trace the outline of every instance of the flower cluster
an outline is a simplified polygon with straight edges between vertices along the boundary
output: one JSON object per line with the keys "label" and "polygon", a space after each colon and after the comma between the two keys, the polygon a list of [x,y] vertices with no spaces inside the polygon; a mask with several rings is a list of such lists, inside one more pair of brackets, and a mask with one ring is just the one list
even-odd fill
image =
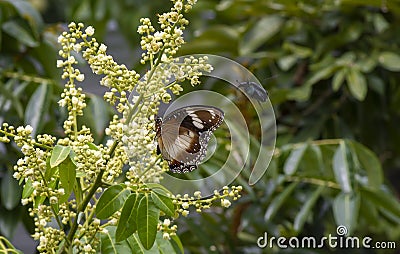
{"label": "flower cluster", "polygon": [[127,177],[132,183],[141,182],[157,182],[161,176],[162,173],[168,170],[167,164],[156,155],[156,146],[154,142],[155,135],[154,124],[154,117],[158,112],[160,101],[167,103],[171,100],[171,93],[177,95],[183,90],[179,83],[185,80],[190,80],[191,84],[195,85],[199,84],[199,78],[204,72],[208,72],[212,70],[212,66],[207,63],[207,57],[197,59],[193,57],[178,59],[173,58],[179,48],[184,42],[182,35],[184,29],[188,22],[183,16],[182,12],[190,10],[195,1],[189,1],[185,4],[180,0],[174,0],[174,5],[169,12],[159,15],[159,22],[161,31],[157,31],[148,18],[141,18],[141,24],[138,29],[138,33],[142,35],[141,46],[145,51],[142,55],[142,63],[150,62],[152,68],[140,79],[135,87],[136,95],[131,95],[129,107],[124,116],[125,121],[123,142],[126,146],[126,151],[130,159],[129,163],[130,167]]}
{"label": "flower cluster", "polygon": [[77,81],[82,81],[84,77],[77,69],[67,70],[72,68],[72,64],[76,63],[75,58],[69,54],[73,51],[77,53],[82,52],[83,58],[87,61],[93,72],[98,75],[105,75],[100,82],[100,84],[109,88],[111,90],[106,92],[104,96],[105,100],[116,106],[119,112],[123,112],[126,108],[127,94],[132,91],[140,76],[134,71],[127,68],[124,64],[118,65],[114,60],[112,56],[106,54],[107,46],[103,44],[99,44],[96,39],[92,37],[95,31],[93,27],[89,26],[83,31],[84,26],[82,23],[76,24],[72,22],[69,26],[70,32],[64,32],[59,38],[59,42],[62,46],[62,50],[60,52],[60,56],[66,59],[66,61],[59,60],[56,65],[59,67],[64,67],[64,73],[62,77],[66,79],[69,75],[72,78],[76,78]]}
{"label": "flower cluster", "polygon": [[[99,244],[98,233],[108,233],[106,226],[116,225],[121,215],[121,211],[115,211],[105,224],[101,224],[96,208],[99,204],[98,194],[102,192],[104,187],[116,186],[118,177],[122,175],[124,166],[129,164],[129,170],[123,175],[127,180],[121,189],[125,188],[139,192],[143,190],[140,186],[157,182],[168,169],[168,165],[156,152],[154,117],[158,112],[161,101],[168,102],[182,91],[181,82],[187,80],[194,86],[199,84],[199,77],[205,72],[212,71],[212,66],[207,63],[207,57],[197,57],[173,58],[178,49],[184,42],[182,35],[188,22],[182,15],[193,7],[195,0],[172,0],[173,6],[169,12],[159,15],[158,22],[161,30],[157,31],[148,18],[142,19],[138,32],[142,35],[141,46],[145,51],[142,56],[141,63],[150,65],[149,69],[142,77],[122,64],[118,64],[107,53],[107,46],[98,42],[93,36],[95,31],[91,26],[85,28],[83,24],[70,23],[67,30],[61,34],[58,40],[61,46],[59,54],[62,59],[57,61],[57,66],[63,69],[62,78],[67,80],[58,105],[67,109],[68,116],[64,123],[64,137],[57,139],[45,133],[32,138],[33,127],[29,126],[15,128],[4,123],[0,129],[0,142],[10,142],[11,137],[21,149],[23,156],[14,167],[14,177],[24,184],[22,205],[33,204],[29,211],[35,222],[34,240],[39,240],[38,250],[42,252],[69,251],[95,253]],[[77,62],[74,54],[81,54],[88,63],[95,74],[104,75],[100,83],[110,89],[104,95],[104,99],[117,108],[119,114],[115,114],[104,132],[109,138],[105,144],[96,144],[90,129],[84,125],[78,125],[78,118],[83,115],[86,104],[86,95],[75,84],[84,80],[85,76],[75,66]],[[232,188],[224,187],[221,193],[216,190],[212,197],[203,198],[200,192],[196,192],[192,198],[187,195],[170,196],[171,214],[187,216],[191,205],[199,212],[210,207],[214,201],[218,201],[222,207],[230,207],[230,201],[240,197],[241,186]],[[177,226],[171,224],[170,219],[166,219],[156,228],[163,233],[163,238],[168,239],[176,234]]]}
{"label": "flower cluster", "polygon": [[167,240],[169,240],[171,236],[172,236],[176,235],[177,227],[177,225],[172,225],[170,219],[164,219],[164,221],[163,222],[158,224],[158,230],[163,232],[163,238]]}
{"label": "flower cluster", "polygon": [[178,212],[185,216],[189,215],[189,207],[194,206],[197,212],[202,212],[202,210],[210,208],[214,201],[219,200],[222,207],[228,208],[232,204],[228,199],[236,200],[241,197],[242,186],[232,186],[230,189],[228,186],[224,186],[221,193],[215,190],[213,195],[211,197],[203,198],[200,191],[196,191],[192,197],[187,194],[181,196],[180,194],[172,196],[173,200],[173,203],[179,206]]}
{"label": "flower cluster", "polygon": [[[211,65],[207,63],[207,57],[197,59],[193,57],[187,57],[167,64],[165,63],[159,65],[151,72],[149,72],[137,83],[136,90],[139,95],[131,97],[131,113],[134,109],[134,117],[126,116],[125,119],[123,143],[126,145],[126,151],[130,160],[130,170],[127,176],[134,183],[138,181],[145,182],[150,181],[157,182],[162,173],[168,169],[167,164],[156,156],[156,145],[154,142],[155,135],[154,124],[154,116],[157,114],[160,101],[169,102],[171,98],[168,90],[177,95],[183,88],[176,82],[184,80],[189,80],[194,85],[199,83],[198,77],[204,72],[208,72],[212,70]],[[141,126],[145,128],[137,128]]]}
{"label": "flower cluster", "polygon": [[[149,18],[143,18],[140,20],[141,24],[138,28],[138,33],[142,35],[141,41],[140,43],[143,50],[146,50],[142,55],[141,63],[143,64],[150,60],[152,65],[154,59],[156,63],[160,62],[170,62],[173,58],[179,48],[184,42],[182,35],[186,25],[190,22],[184,18],[182,13],[186,12],[192,8],[192,6],[197,1],[188,1],[186,5],[180,0],[174,0],[174,5],[169,12],[159,15],[158,22],[162,31],[156,31]],[[157,59],[153,58],[157,56]]]}

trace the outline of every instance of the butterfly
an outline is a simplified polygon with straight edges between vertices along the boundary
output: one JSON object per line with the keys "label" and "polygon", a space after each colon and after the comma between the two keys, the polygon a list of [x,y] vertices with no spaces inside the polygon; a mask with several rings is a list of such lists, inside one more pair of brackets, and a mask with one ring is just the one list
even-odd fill
{"label": "butterfly", "polygon": [[254,82],[246,81],[248,82],[243,82],[239,83],[238,88],[241,88],[246,94],[255,99],[262,102],[265,102],[268,96],[268,92],[260,85]]}
{"label": "butterfly", "polygon": [[200,162],[204,159],[207,151],[207,146],[212,133],[222,123],[224,116],[223,111],[215,107],[197,105],[195,106],[189,106],[178,109],[170,113],[163,119],[159,117],[155,118],[156,138],[158,144],[157,149],[157,154],[161,154],[164,159],[167,160],[171,172],[176,173],[186,173],[195,170]]}

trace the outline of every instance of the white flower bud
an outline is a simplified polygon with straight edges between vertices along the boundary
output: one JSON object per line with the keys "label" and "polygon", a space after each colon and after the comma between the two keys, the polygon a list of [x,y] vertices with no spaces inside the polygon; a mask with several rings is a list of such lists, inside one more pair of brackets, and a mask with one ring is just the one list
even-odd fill
{"label": "white flower bud", "polygon": [[166,228],[167,227],[170,225],[170,220],[168,219],[164,219],[163,224]]}
{"label": "white flower bud", "polygon": [[28,134],[32,133],[33,129],[33,127],[29,125],[28,124],[25,128],[25,132]]}
{"label": "white flower bud", "polygon": [[187,202],[183,202],[185,203],[182,203],[182,208],[186,209],[189,208],[189,204]]}
{"label": "white flower bud", "polygon": [[76,78],[77,81],[82,82],[84,79],[84,74],[80,73],[82,74],[77,75]]}
{"label": "white flower bud", "polygon": [[85,252],[90,252],[92,250],[92,246],[90,244],[86,244],[88,245],[85,245],[83,249],[84,249]]}
{"label": "white flower bud", "polygon": [[105,52],[107,50],[107,46],[103,44],[101,44],[99,48],[100,51]]}
{"label": "white flower bud", "polygon": [[64,61],[62,60],[57,60],[56,64],[57,62],[57,67],[59,68],[63,67]]}
{"label": "white flower bud", "polygon": [[40,225],[42,226],[46,226],[47,224],[46,220],[45,219],[41,219],[39,222]]}
{"label": "white flower bud", "polygon": [[19,133],[24,131],[25,130],[23,126],[19,126],[18,128],[17,126],[17,132]]}
{"label": "white flower bud", "polygon": [[196,191],[195,193],[194,191],[194,196],[198,198],[201,198],[201,192],[200,191]]}
{"label": "white flower bud", "polygon": [[79,101],[79,99],[78,98],[74,96],[74,98],[73,96],[71,100],[72,104],[73,105],[77,105]]}
{"label": "white flower bud", "polygon": [[69,56],[67,62],[70,64],[74,64],[75,62],[76,61],[74,56]]}
{"label": "white flower bud", "polygon": [[231,204],[231,202],[229,200],[225,199],[221,199],[221,206],[226,207],[224,208],[228,208]]}
{"label": "white flower bud", "polygon": [[169,233],[165,232],[163,234],[163,239],[168,240],[170,239],[170,237]]}
{"label": "white flower bud", "polygon": [[177,1],[174,6],[174,8],[178,11],[182,10],[183,5],[181,1]]}
{"label": "white flower bud", "polygon": [[88,26],[85,30],[85,32],[88,36],[92,36],[94,34],[95,30],[92,26]]}
{"label": "white flower bud", "polygon": [[50,203],[52,204],[56,204],[58,202],[58,198],[54,196],[50,197]]}
{"label": "white flower bud", "polygon": [[65,36],[61,35],[60,36],[59,35],[57,39],[58,43],[61,43],[63,41],[64,37]]}

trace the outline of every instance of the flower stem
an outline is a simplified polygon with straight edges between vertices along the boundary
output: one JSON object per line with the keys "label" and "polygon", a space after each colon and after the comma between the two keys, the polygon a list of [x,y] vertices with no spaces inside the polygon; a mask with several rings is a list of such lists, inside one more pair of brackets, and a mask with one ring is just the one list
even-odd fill
{"label": "flower stem", "polygon": [[[83,212],[99,187],[101,187],[102,183],[102,178],[105,171],[104,169],[99,171],[99,173],[96,178],[94,183],[88,192],[81,204],[78,205],[77,210],[77,217],[81,211],[82,212]],[[61,248],[59,253],[63,253],[68,246],[71,243],[74,236],[78,228],[78,218],[76,218],[67,236],[67,240]],[[108,154],[112,157],[119,142],[118,141],[114,141],[114,142],[110,148]]]}
{"label": "flower stem", "polygon": [[[94,183],[88,193],[85,197],[82,203],[78,205],[77,212],[77,216],[78,216],[80,212],[84,211],[91,199],[97,190],[100,186],[102,182],[102,177],[104,173],[104,170],[101,170],[97,176],[97,177]],[[67,236],[67,240],[66,241],[62,247],[59,253],[64,253],[66,249],[70,247],[68,246],[72,241],[77,229],[78,229],[78,217],[77,217],[72,225],[72,226]]]}
{"label": "flower stem", "polygon": [[16,72],[6,71],[5,71],[1,74],[5,76],[5,77],[18,79],[23,81],[36,83],[41,84],[50,84],[54,85],[55,84],[54,80],[44,78],[33,76],[28,75]]}
{"label": "flower stem", "polygon": [[334,182],[320,179],[315,178],[311,178],[295,176],[286,176],[285,179],[286,181],[291,182],[297,182],[308,183],[316,185],[324,186],[335,189],[341,189],[340,185]]}
{"label": "flower stem", "polygon": [[[49,149],[53,149],[54,148],[47,145],[35,142],[31,142],[30,139],[28,142],[28,139],[24,138],[24,141],[28,143],[30,143],[35,146],[40,147],[44,149],[51,150]],[[17,135],[10,133],[0,129],[0,133],[5,135],[6,136],[10,137],[15,138]]]}

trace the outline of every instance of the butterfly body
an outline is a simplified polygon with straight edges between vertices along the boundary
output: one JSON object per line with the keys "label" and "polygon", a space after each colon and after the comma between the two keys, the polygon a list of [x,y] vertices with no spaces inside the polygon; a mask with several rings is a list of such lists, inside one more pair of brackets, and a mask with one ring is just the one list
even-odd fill
{"label": "butterfly body", "polygon": [[243,82],[239,83],[238,88],[243,89],[242,91],[243,91],[249,96],[259,101],[264,102],[265,102],[268,96],[268,92],[260,85],[255,82],[254,82],[246,81],[248,82]]}
{"label": "butterfly body", "polygon": [[207,150],[207,145],[212,133],[223,121],[224,114],[219,108],[208,106],[188,106],[174,111],[167,115],[164,119],[156,118],[156,139],[158,143],[157,151],[168,163],[171,171],[175,173],[183,173],[190,172],[196,169],[198,165],[205,157]]}

